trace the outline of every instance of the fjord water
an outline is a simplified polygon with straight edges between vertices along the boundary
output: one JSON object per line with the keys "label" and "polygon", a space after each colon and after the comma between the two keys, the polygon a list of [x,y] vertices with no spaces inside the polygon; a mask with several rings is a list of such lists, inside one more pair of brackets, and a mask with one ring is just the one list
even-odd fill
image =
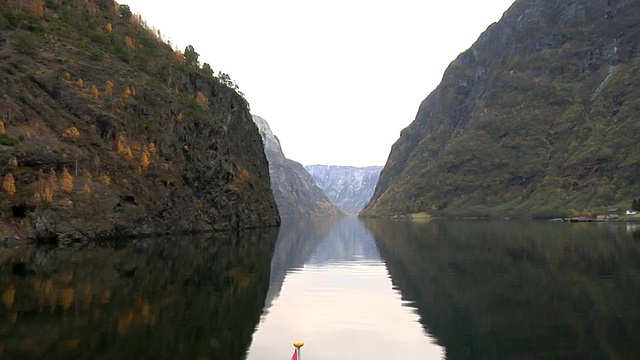
{"label": "fjord water", "polygon": [[421,222],[346,218],[285,222],[280,229],[208,235],[129,240],[76,250],[22,247],[15,249],[0,248],[0,359],[291,359],[294,340],[304,340],[303,359],[495,359],[640,358],[640,229],[634,224],[557,223],[542,221],[439,221]]}
{"label": "fjord water", "polygon": [[432,221],[423,224],[407,222],[384,223],[374,222],[368,223],[394,282],[406,298],[417,307],[421,322],[445,349],[446,357],[452,359],[631,359],[640,357],[640,230],[635,224],[613,223],[557,223],[545,221]]}
{"label": "fjord water", "polygon": [[23,247],[15,249],[0,249],[0,290],[2,297],[0,308],[0,359],[222,359],[235,360],[243,358],[251,340],[251,335],[261,313],[268,288],[270,263],[277,229],[210,235],[182,236],[148,239],[128,239],[98,246],[92,245],[80,250]]}
{"label": "fjord water", "polygon": [[340,222],[311,222],[282,226],[276,246],[264,313],[257,327],[247,356],[249,360],[287,358],[292,350],[291,342],[298,339],[305,340],[304,359],[533,359],[640,358],[640,241],[640,229],[636,224],[614,223],[558,223],[546,221],[431,221],[427,222],[347,219]]}
{"label": "fjord water", "polygon": [[294,340],[302,340],[306,343],[302,349],[304,360],[323,359],[443,359],[443,350],[422,327],[414,305],[402,299],[402,294],[394,288],[385,264],[379,254],[374,238],[361,221],[355,218],[339,219],[319,219],[283,224],[278,239],[272,262],[270,284],[264,313],[254,335],[247,360],[287,359],[291,357],[293,348],[291,344]]}

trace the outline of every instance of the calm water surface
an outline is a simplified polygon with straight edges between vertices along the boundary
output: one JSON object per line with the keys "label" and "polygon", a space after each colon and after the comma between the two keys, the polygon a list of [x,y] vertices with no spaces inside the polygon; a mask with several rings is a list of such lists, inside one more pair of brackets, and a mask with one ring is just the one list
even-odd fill
{"label": "calm water surface", "polygon": [[400,291],[394,288],[387,268],[378,251],[374,237],[358,219],[349,218],[341,220],[320,219],[303,223],[284,223],[277,242],[273,260],[269,294],[263,315],[255,333],[247,355],[248,360],[287,359],[292,355],[292,340],[302,339],[307,343],[302,349],[304,360],[327,359],[440,359],[444,357],[444,351],[421,326],[417,310],[412,304],[402,299]]}
{"label": "calm water surface", "polygon": [[368,359],[640,359],[640,229],[633,224],[573,224],[531,221],[365,221],[351,218],[285,222],[281,229],[226,234],[130,240],[75,250],[38,248],[0,249],[0,359],[291,359],[293,340],[305,340],[302,356],[305,360]]}

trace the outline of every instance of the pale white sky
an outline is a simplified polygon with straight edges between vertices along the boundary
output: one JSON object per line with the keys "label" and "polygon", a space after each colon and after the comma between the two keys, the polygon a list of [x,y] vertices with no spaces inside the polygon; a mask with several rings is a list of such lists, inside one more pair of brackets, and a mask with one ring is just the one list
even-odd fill
{"label": "pale white sky", "polygon": [[200,55],[200,62],[210,64],[215,73],[221,71],[229,74],[249,101],[252,113],[265,119],[281,143],[285,156],[304,165],[318,164],[364,166],[385,164],[392,145],[399,137],[400,131],[413,121],[421,101],[438,85],[446,68],[460,53],[469,48],[487,27],[498,20],[514,0],[219,0],[120,0],[119,4],[127,4],[181,51],[190,43]]}

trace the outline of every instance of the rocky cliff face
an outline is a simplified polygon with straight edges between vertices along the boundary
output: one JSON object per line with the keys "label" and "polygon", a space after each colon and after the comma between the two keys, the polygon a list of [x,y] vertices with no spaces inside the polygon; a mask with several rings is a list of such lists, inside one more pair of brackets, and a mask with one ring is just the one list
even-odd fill
{"label": "rocky cliff face", "polygon": [[372,201],[361,213],[366,216],[387,216],[423,212],[439,215],[491,216],[495,215],[554,216],[591,211],[595,208],[616,204],[627,207],[640,191],[640,183],[636,181],[640,168],[640,156],[635,145],[640,134],[638,99],[640,95],[640,22],[640,3],[633,0],[587,0],[583,1],[517,0],[499,22],[489,27],[471,48],[461,54],[446,70],[441,84],[421,104],[415,121],[405,129],[393,147],[388,161],[383,170]]}
{"label": "rocky cliff face", "polygon": [[358,214],[371,198],[374,192],[376,184],[383,166],[358,167],[342,166],[312,165],[305,167],[316,183],[327,195],[332,203],[336,204],[342,211],[348,214]]}
{"label": "rocky cliff face", "polygon": [[316,185],[313,179],[301,164],[286,158],[283,154],[279,140],[272,132],[267,122],[258,116],[253,115],[253,120],[257,125],[262,136],[266,154],[269,164],[269,170],[273,192],[281,217],[286,218],[297,218],[309,216],[336,216],[343,214],[328,198],[326,194]]}
{"label": "rocky cliff face", "polygon": [[246,101],[227,80],[213,77],[210,70],[201,69],[193,54],[176,53],[151,30],[144,27],[141,20],[110,0],[30,2],[4,0],[0,20],[0,113],[0,173],[2,180],[0,234],[18,234],[56,242],[71,242],[111,236],[237,229],[279,225],[280,221],[269,183],[268,166],[259,133],[251,118]]}

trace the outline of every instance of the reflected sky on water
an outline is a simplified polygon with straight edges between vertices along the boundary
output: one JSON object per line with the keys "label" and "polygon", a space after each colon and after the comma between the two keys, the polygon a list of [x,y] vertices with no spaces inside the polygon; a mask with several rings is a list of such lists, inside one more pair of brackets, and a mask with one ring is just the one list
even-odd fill
{"label": "reflected sky on water", "polygon": [[290,357],[293,351],[292,342],[299,339],[306,342],[302,350],[304,360],[323,359],[393,359],[397,358],[414,359],[441,359],[444,352],[422,328],[415,308],[403,300],[399,291],[394,288],[387,269],[378,252],[373,236],[357,218],[340,219],[319,219],[307,222],[306,226],[300,227],[290,224],[284,224],[277,240],[269,292],[272,298],[268,303],[254,336],[247,358],[251,360],[283,358]]}
{"label": "reflected sky on water", "polygon": [[291,359],[293,340],[304,340],[303,355],[304,360],[359,359],[566,359],[607,358],[640,359],[640,227],[633,223],[574,224],[539,221],[404,221],[343,219],[310,219],[284,223],[282,228],[232,233],[121,240],[113,243],[93,244],[81,249],[56,249],[49,247],[0,247],[0,359],[226,359],[230,360]]}

